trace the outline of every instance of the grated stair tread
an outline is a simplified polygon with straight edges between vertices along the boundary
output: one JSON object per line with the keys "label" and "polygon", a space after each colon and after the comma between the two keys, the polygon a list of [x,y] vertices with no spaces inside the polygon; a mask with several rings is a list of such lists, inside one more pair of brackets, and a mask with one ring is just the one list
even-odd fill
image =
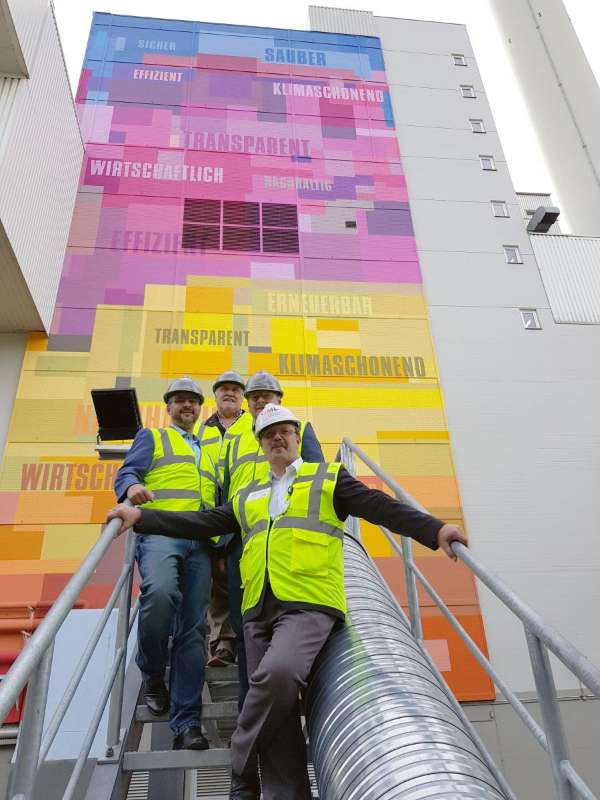
{"label": "grated stair tread", "polygon": [[195,769],[205,767],[225,767],[230,765],[231,758],[229,748],[212,748],[204,751],[186,750],[175,750],[135,752],[131,751],[124,754],[123,765],[123,770],[127,772],[136,771],[152,771],[172,769]]}
{"label": "grated stair tread", "polygon": [[[229,700],[224,701],[203,703],[202,710],[202,720],[236,720],[238,713],[238,706],[237,701]],[[136,709],[136,722],[153,723],[168,722],[169,718],[169,714],[159,715],[155,715],[151,713],[145,705],[138,705]]]}

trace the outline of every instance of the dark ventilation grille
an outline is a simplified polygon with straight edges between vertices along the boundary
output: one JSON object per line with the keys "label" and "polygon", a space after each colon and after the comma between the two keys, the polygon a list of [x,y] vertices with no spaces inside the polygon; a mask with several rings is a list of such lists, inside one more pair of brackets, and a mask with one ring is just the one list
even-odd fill
{"label": "dark ventilation grille", "polygon": [[263,228],[263,252],[299,253],[299,247],[298,231],[290,229],[289,230],[281,229],[269,229]]}
{"label": "dark ventilation grille", "polygon": [[297,208],[295,205],[285,204],[280,204],[262,203],[262,225],[268,227],[275,227],[298,228]]}
{"label": "dark ventilation grille", "polygon": [[299,253],[298,217],[297,206],[290,204],[263,203],[261,209],[261,204],[239,201],[224,201],[214,200],[185,198],[184,203],[184,214],[182,236],[182,246],[184,250],[211,250],[261,252],[261,226],[262,228],[262,253]]}
{"label": "dark ventilation grille", "polygon": [[184,223],[183,227],[182,242],[183,249],[198,250],[220,250],[220,228],[216,226],[192,225]]}
{"label": "dark ventilation grille", "polygon": [[223,226],[223,250],[249,251],[260,252],[260,230],[258,227],[254,228],[250,227],[233,227]]}
{"label": "dark ventilation grille", "polygon": [[190,222],[220,225],[220,200],[196,199],[186,198],[184,202],[184,222]]}
{"label": "dark ventilation grille", "polygon": [[232,201],[224,201],[223,206],[223,225],[246,225],[258,227],[260,223],[259,218],[259,203],[252,203]]}
{"label": "dark ventilation grille", "polygon": [[289,204],[278,204],[264,203],[262,207],[263,243],[263,252],[270,252],[295,253],[299,252],[298,223],[297,206]]}

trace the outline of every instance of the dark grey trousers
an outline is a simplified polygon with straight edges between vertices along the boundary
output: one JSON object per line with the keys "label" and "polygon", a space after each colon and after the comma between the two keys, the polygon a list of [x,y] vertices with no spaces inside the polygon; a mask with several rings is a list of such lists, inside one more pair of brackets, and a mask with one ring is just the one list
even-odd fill
{"label": "dark grey trousers", "polygon": [[314,661],[325,642],[335,622],[335,618],[323,612],[285,610],[268,588],[260,618],[244,624],[244,634],[248,665],[249,689],[231,742],[233,770],[241,776],[254,762],[257,753],[259,759],[264,800],[311,800],[307,769],[306,744],[301,728],[299,694],[305,687]]}

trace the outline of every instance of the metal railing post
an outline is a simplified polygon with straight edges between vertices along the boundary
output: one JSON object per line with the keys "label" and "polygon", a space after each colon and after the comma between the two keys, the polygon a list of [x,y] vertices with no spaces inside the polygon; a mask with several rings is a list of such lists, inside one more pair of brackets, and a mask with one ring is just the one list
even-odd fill
{"label": "metal railing post", "polygon": [[38,665],[32,673],[28,683],[23,717],[20,724],[16,752],[15,763],[12,770],[8,798],[21,798],[25,800],[30,800],[33,796],[34,787],[38,768],[38,761],[41,744],[54,646],[54,640],[45,651]]}
{"label": "metal railing post", "polygon": [[423,642],[423,633],[418,590],[415,575],[413,569],[414,563],[412,547],[412,541],[407,537],[401,535],[401,544],[403,556],[403,562],[407,595],[407,599],[409,608],[409,616],[413,635],[419,642]]}
{"label": "metal railing post", "polygon": [[577,800],[572,787],[562,771],[561,764],[568,761],[568,753],[565,736],[557,700],[556,691],[551,666],[546,648],[537,636],[525,627],[525,633],[546,735],[549,756],[553,775],[559,800]]}
{"label": "metal railing post", "polygon": [[107,729],[106,746],[106,758],[112,758],[116,747],[121,743],[121,724],[124,684],[125,679],[127,647],[128,643],[130,623],[131,597],[133,578],[133,565],[135,549],[135,534],[130,530],[126,535],[124,558],[124,565],[129,567],[129,573],[120,592],[118,607],[118,614],[117,629],[115,639],[115,659],[121,649],[124,653],[111,691]]}
{"label": "metal railing post", "polygon": [[[356,476],[356,469],[353,454],[351,449],[344,440],[341,444],[339,453],[341,462],[349,473],[354,477]],[[360,522],[356,517],[350,517],[350,527],[348,531],[359,543],[361,539]]]}

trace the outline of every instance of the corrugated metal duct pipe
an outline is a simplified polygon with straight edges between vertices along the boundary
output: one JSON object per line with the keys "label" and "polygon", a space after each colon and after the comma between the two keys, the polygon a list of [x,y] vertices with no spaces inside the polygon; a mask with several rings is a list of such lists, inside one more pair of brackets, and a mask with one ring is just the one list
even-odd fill
{"label": "corrugated metal duct pipe", "polygon": [[347,535],[345,541],[346,585],[348,604],[347,624],[334,631],[317,660],[306,697],[306,703],[311,749],[321,800],[453,800],[457,799],[498,800],[505,797],[423,655],[377,571],[359,543]]}

